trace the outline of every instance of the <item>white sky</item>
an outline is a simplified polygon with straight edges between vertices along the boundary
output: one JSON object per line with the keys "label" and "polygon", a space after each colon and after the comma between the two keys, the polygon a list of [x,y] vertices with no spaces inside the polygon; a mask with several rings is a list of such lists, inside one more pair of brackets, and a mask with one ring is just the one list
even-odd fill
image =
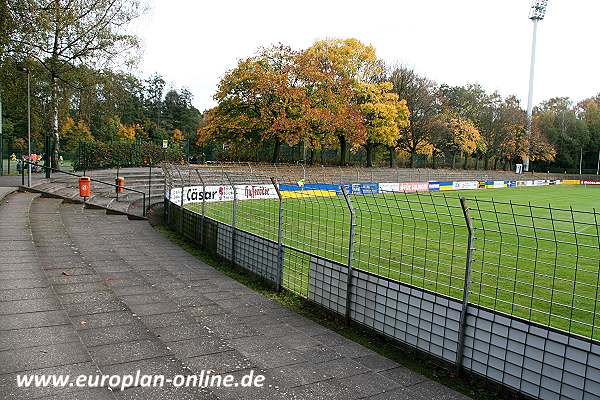
{"label": "white sky", "polygon": [[[434,80],[454,85],[477,82],[489,90],[498,90],[502,95],[517,94],[525,108],[528,86],[532,23],[528,18],[530,0],[304,0],[300,1],[270,0],[153,0],[150,4],[151,9],[135,30],[142,40],[144,51],[139,73],[145,76],[158,71],[171,85],[188,87],[194,95],[194,105],[202,111],[214,105],[212,98],[218,82],[226,70],[235,67],[238,59],[252,55],[258,47],[281,42],[298,49],[309,47],[316,39],[354,37],[375,47],[379,57],[390,63],[403,63]],[[596,46],[599,30],[600,0],[550,0],[546,19],[539,24],[534,102],[557,96],[568,96],[577,101],[600,92],[600,53]]]}

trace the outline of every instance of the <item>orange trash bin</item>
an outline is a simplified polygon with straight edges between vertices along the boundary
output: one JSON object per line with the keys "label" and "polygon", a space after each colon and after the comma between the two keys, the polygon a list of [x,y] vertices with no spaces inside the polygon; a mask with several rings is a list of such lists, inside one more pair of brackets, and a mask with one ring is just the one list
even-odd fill
{"label": "orange trash bin", "polygon": [[79,188],[80,196],[83,197],[90,197],[91,193],[91,181],[89,177],[82,176],[79,180]]}
{"label": "orange trash bin", "polygon": [[116,193],[122,193],[125,181],[126,180],[122,177],[117,177],[115,180],[115,185],[117,185],[115,188]]}

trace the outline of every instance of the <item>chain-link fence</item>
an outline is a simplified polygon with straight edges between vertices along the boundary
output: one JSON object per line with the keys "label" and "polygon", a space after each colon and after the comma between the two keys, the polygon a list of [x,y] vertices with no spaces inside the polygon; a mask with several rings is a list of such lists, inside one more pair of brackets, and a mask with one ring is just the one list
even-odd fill
{"label": "chain-link fence", "polygon": [[[454,193],[419,192],[429,186],[428,181],[473,180],[475,171],[453,176],[428,174],[427,180],[418,171],[317,168],[229,164],[225,165],[177,167],[165,164],[165,208],[168,222],[186,236],[220,256],[343,316],[415,347],[534,396],[554,399],[569,393],[600,396],[600,351],[599,279],[600,275],[600,238],[597,212],[534,206],[459,196]],[[471,185],[507,176],[479,176]]]}

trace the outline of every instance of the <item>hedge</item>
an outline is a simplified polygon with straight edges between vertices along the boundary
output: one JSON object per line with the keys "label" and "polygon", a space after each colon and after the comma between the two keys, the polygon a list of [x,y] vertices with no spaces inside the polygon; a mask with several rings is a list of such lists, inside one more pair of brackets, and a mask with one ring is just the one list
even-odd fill
{"label": "hedge", "polygon": [[185,157],[182,149],[178,146],[172,145],[165,149],[160,146],[153,143],[117,142],[110,143],[98,142],[81,142],[79,149],[79,153],[73,164],[74,170],[93,169],[99,169],[119,167],[137,167],[151,165],[156,165],[162,161],[179,162],[183,162]]}

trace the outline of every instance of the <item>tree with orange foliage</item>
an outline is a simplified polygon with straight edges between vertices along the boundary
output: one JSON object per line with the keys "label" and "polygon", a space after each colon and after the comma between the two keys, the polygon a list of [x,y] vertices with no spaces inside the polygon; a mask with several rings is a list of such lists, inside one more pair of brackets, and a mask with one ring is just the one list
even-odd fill
{"label": "tree with orange foliage", "polygon": [[176,143],[178,143],[184,140],[184,136],[182,131],[179,129],[177,128],[173,130],[172,135],[172,140]]}
{"label": "tree with orange foliage", "polygon": [[367,167],[373,167],[373,153],[378,145],[394,146],[399,138],[401,128],[406,128],[409,124],[409,119],[410,113],[405,100],[398,100],[398,94],[391,92],[392,84],[388,81],[377,83],[370,83],[360,82],[358,86],[358,96],[357,96],[359,107],[364,119],[364,123],[367,130],[367,138],[365,146],[367,154]]}
{"label": "tree with orange foliage", "polygon": [[255,146],[264,141],[272,141],[274,145],[272,162],[278,161],[281,144],[295,145],[305,138],[307,131],[304,109],[306,102],[304,89],[300,84],[295,63],[296,53],[287,46],[279,45],[260,50],[256,56],[240,61],[235,69],[229,71],[221,81],[214,97],[219,104],[208,113],[204,126],[198,130],[197,143],[201,145],[210,140],[216,140],[235,146]]}
{"label": "tree with orange foliage", "polygon": [[76,123],[74,119],[69,116],[65,121],[60,130],[60,134],[62,138],[63,148],[66,151],[70,151],[76,148],[80,141],[93,141],[94,137],[91,133],[90,129],[84,121],[80,120]]}
{"label": "tree with orange foliage", "polygon": [[137,139],[143,140],[147,139],[148,135],[145,131],[143,126],[137,123],[129,125],[124,124],[120,124],[117,133],[117,137],[123,140],[129,141],[133,141]]}
{"label": "tree with orange foliage", "polygon": [[457,155],[461,154],[468,156],[475,152],[480,145],[481,137],[480,132],[471,120],[469,119],[453,115],[450,111],[440,115],[432,125],[434,152],[440,153],[447,152],[453,155],[452,167],[454,169]]}

